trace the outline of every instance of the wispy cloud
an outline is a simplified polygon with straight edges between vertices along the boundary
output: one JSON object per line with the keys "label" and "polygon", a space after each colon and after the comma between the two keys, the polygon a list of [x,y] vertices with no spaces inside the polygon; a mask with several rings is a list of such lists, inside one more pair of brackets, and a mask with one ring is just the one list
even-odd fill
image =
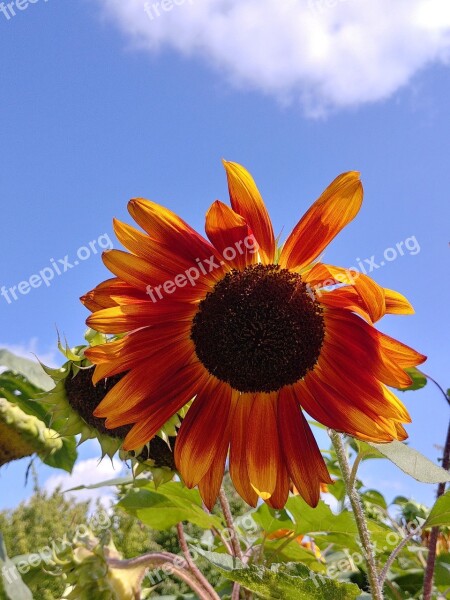
{"label": "wispy cloud", "polygon": [[54,367],[61,365],[62,360],[57,360],[63,356],[58,357],[57,349],[48,348],[44,350],[37,337],[32,338],[23,342],[13,344],[0,342],[0,349],[5,349],[18,356],[32,360],[37,360],[37,359],[47,366]]}
{"label": "wispy cloud", "polygon": [[[122,474],[123,464],[119,459],[114,459],[112,462],[106,458],[100,462],[95,458],[79,461],[74,468],[72,474],[59,474],[50,476],[46,481],[44,485],[45,490],[51,493],[59,486],[64,491],[82,485],[90,485],[118,477]],[[70,492],[66,494],[78,501],[93,501],[100,500],[104,507],[108,508],[114,498],[114,494],[115,488],[103,487],[92,490],[82,490]]]}
{"label": "wispy cloud", "polygon": [[450,2],[446,0],[323,0],[194,0],[157,2],[140,0],[95,0],[108,18],[112,19],[128,37],[134,47],[153,53],[166,49],[177,50],[181,55],[199,57],[214,67],[234,85],[255,89],[274,96],[283,102],[300,102],[308,116],[318,116],[332,110],[386,99],[411,81],[415,74],[432,63],[448,63],[450,56]]}

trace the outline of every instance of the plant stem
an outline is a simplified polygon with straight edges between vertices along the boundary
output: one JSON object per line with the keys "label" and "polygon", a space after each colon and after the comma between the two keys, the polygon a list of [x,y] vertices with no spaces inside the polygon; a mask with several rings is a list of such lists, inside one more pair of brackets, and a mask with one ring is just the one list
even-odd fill
{"label": "plant stem", "polygon": [[383,593],[379,581],[378,571],[368,528],[361,501],[358,493],[351,481],[351,472],[345,448],[343,443],[341,434],[329,428],[328,432],[336,452],[346,489],[355,517],[360,539],[364,550],[365,559],[367,564],[367,573],[369,581],[371,593],[374,600],[383,600]]}
{"label": "plant stem", "polygon": [[[432,595],[434,574],[437,551],[437,544],[439,532],[439,527],[432,527],[428,546],[429,550],[424,579],[424,589],[423,600],[431,600]],[[442,464],[442,468],[449,471],[450,465],[450,423],[449,423]],[[438,484],[437,497],[438,498],[444,494],[446,487],[446,482]]]}
{"label": "plant stem", "polygon": [[183,526],[181,522],[177,524],[177,530],[180,547],[183,552],[185,558],[189,568],[192,573],[214,600],[220,600],[220,596],[217,594],[212,586],[197,566],[191,556],[185,535]]}

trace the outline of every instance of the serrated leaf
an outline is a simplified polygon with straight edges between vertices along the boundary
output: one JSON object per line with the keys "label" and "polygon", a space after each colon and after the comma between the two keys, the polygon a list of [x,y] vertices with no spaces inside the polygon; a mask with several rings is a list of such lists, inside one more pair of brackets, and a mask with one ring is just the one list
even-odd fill
{"label": "serrated leaf", "polygon": [[33,600],[32,593],[22,580],[13,562],[8,557],[2,534],[0,532],[0,576],[3,590],[9,600]]}
{"label": "serrated leaf", "polygon": [[51,390],[54,386],[54,381],[45,372],[39,364],[31,360],[25,358],[19,357],[4,349],[0,349],[0,366],[6,367],[10,370],[24,375],[33,385],[45,391]]}
{"label": "serrated leaf", "polygon": [[450,473],[435,464],[420,453],[401,442],[397,441],[390,442],[392,443],[382,444],[370,443],[368,444],[377,450],[407,474],[411,476],[418,481],[425,483],[442,483],[450,481]]}
{"label": "serrated leaf", "polygon": [[253,592],[260,598],[268,600],[282,600],[286,599],[293,600],[356,600],[362,591],[354,584],[342,583],[326,577],[310,570],[304,565],[299,564],[273,565],[269,568],[253,565],[246,567],[238,560],[228,555],[208,552],[196,547],[196,551],[213,565],[227,578],[238,583],[247,589]]}
{"label": "serrated leaf", "polygon": [[164,530],[182,521],[187,521],[206,529],[213,527],[222,528],[222,522],[218,517],[205,512],[202,507],[202,501],[197,489],[189,490],[179,482],[170,482],[159,486],[156,492],[154,482],[150,482],[139,489],[132,489],[121,499],[118,505],[127,512],[137,517],[144,523],[155,529]]}
{"label": "serrated leaf", "polygon": [[425,528],[429,528],[437,526],[450,526],[450,490],[437,499],[437,500],[432,508],[430,513],[423,526]]}

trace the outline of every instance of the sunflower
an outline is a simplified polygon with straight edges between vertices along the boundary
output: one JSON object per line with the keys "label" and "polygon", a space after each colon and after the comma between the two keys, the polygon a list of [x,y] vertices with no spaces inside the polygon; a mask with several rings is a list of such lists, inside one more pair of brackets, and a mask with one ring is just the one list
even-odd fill
{"label": "sunflower", "polygon": [[114,220],[115,235],[129,252],[112,249],[103,254],[104,263],[116,277],[103,282],[81,299],[93,314],[86,320],[90,328],[109,334],[127,333],[119,340],[89,348],[85,354],[95,365],[93,382],[125,372],[125,376],[111,389],[95,411],[95,416],[105,418],[107,428],[133,424],[123,444],[128,451],[147,443],[173,414],[195,397],[183,421],[175,445],[175,463],[185,483],[191,488],[197,485],[206,505],[212,507],[219,491],[229,450],[229,470],[236,489],[249,505],[255,506],[259,497],[276,509],[285,506],[291,481],[309,505],[317,505],[322,484],[332,483],[303,411],[326,426],[364,440],[382,443],[408,437],[401,423],[411,422],[407,410],[387,386],[406,388],[412,383],[405,369],[424,362],[425,356],[379,331],[372,325],[386,313],[409,314],[414,310],[401,294],[381,287],[365,274],[358,274],[318,261],[319,256],[340,230],[356,216],[362,203],[363,192],[358,172],[347,172],[337,177],[300,220],[279,251],[270,219],[253,178],[241,165],[225,162],[232,208],[216,200],[206,214],[207,241],[172,211],[142,198],[130,200],[128,211],[144,232]]}

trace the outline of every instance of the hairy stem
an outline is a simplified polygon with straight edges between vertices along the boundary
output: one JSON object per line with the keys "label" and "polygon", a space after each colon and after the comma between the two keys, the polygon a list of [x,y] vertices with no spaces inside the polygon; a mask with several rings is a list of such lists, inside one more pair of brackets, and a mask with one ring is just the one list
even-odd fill
{"label": "hairy stem", "polygon": [[401,551],[406,545],[416,534],[416,532],[412,532],[407,535],[399,544],[393,551],[389,557],[380,575],[380,585],[383,586],[390,568],[394,562],[396,558]]}
{"label": "hairy stem", "polygon": [[[424,589],[423,600],[431,600],[432,595],[434,574],[437,551],[437,544],[439,532],[439,527],[432,527],[428,546],[429,550],[424,579]],[[450,466],[450,423],[449,423],[443,457],[442,466],[445,470],[449,470]],[[446,483],[440,483],[437,490],[437,499],[444,494],[446,487]]]}
{"label": "hairy stem", "polygon": [[341,434],[333,430],[328,430],[332,442],[335,449],[345,485],[347,494],[351,504],[354,513],[359,535],[364,551],[365,558],[367,566],[367,572],[372,596],[374,600],[383,600],[383,596],[382,587],[379,582],[378,571],[369,532],[360,497],[351,480],[351,472],[345,448],[343,443]]}

